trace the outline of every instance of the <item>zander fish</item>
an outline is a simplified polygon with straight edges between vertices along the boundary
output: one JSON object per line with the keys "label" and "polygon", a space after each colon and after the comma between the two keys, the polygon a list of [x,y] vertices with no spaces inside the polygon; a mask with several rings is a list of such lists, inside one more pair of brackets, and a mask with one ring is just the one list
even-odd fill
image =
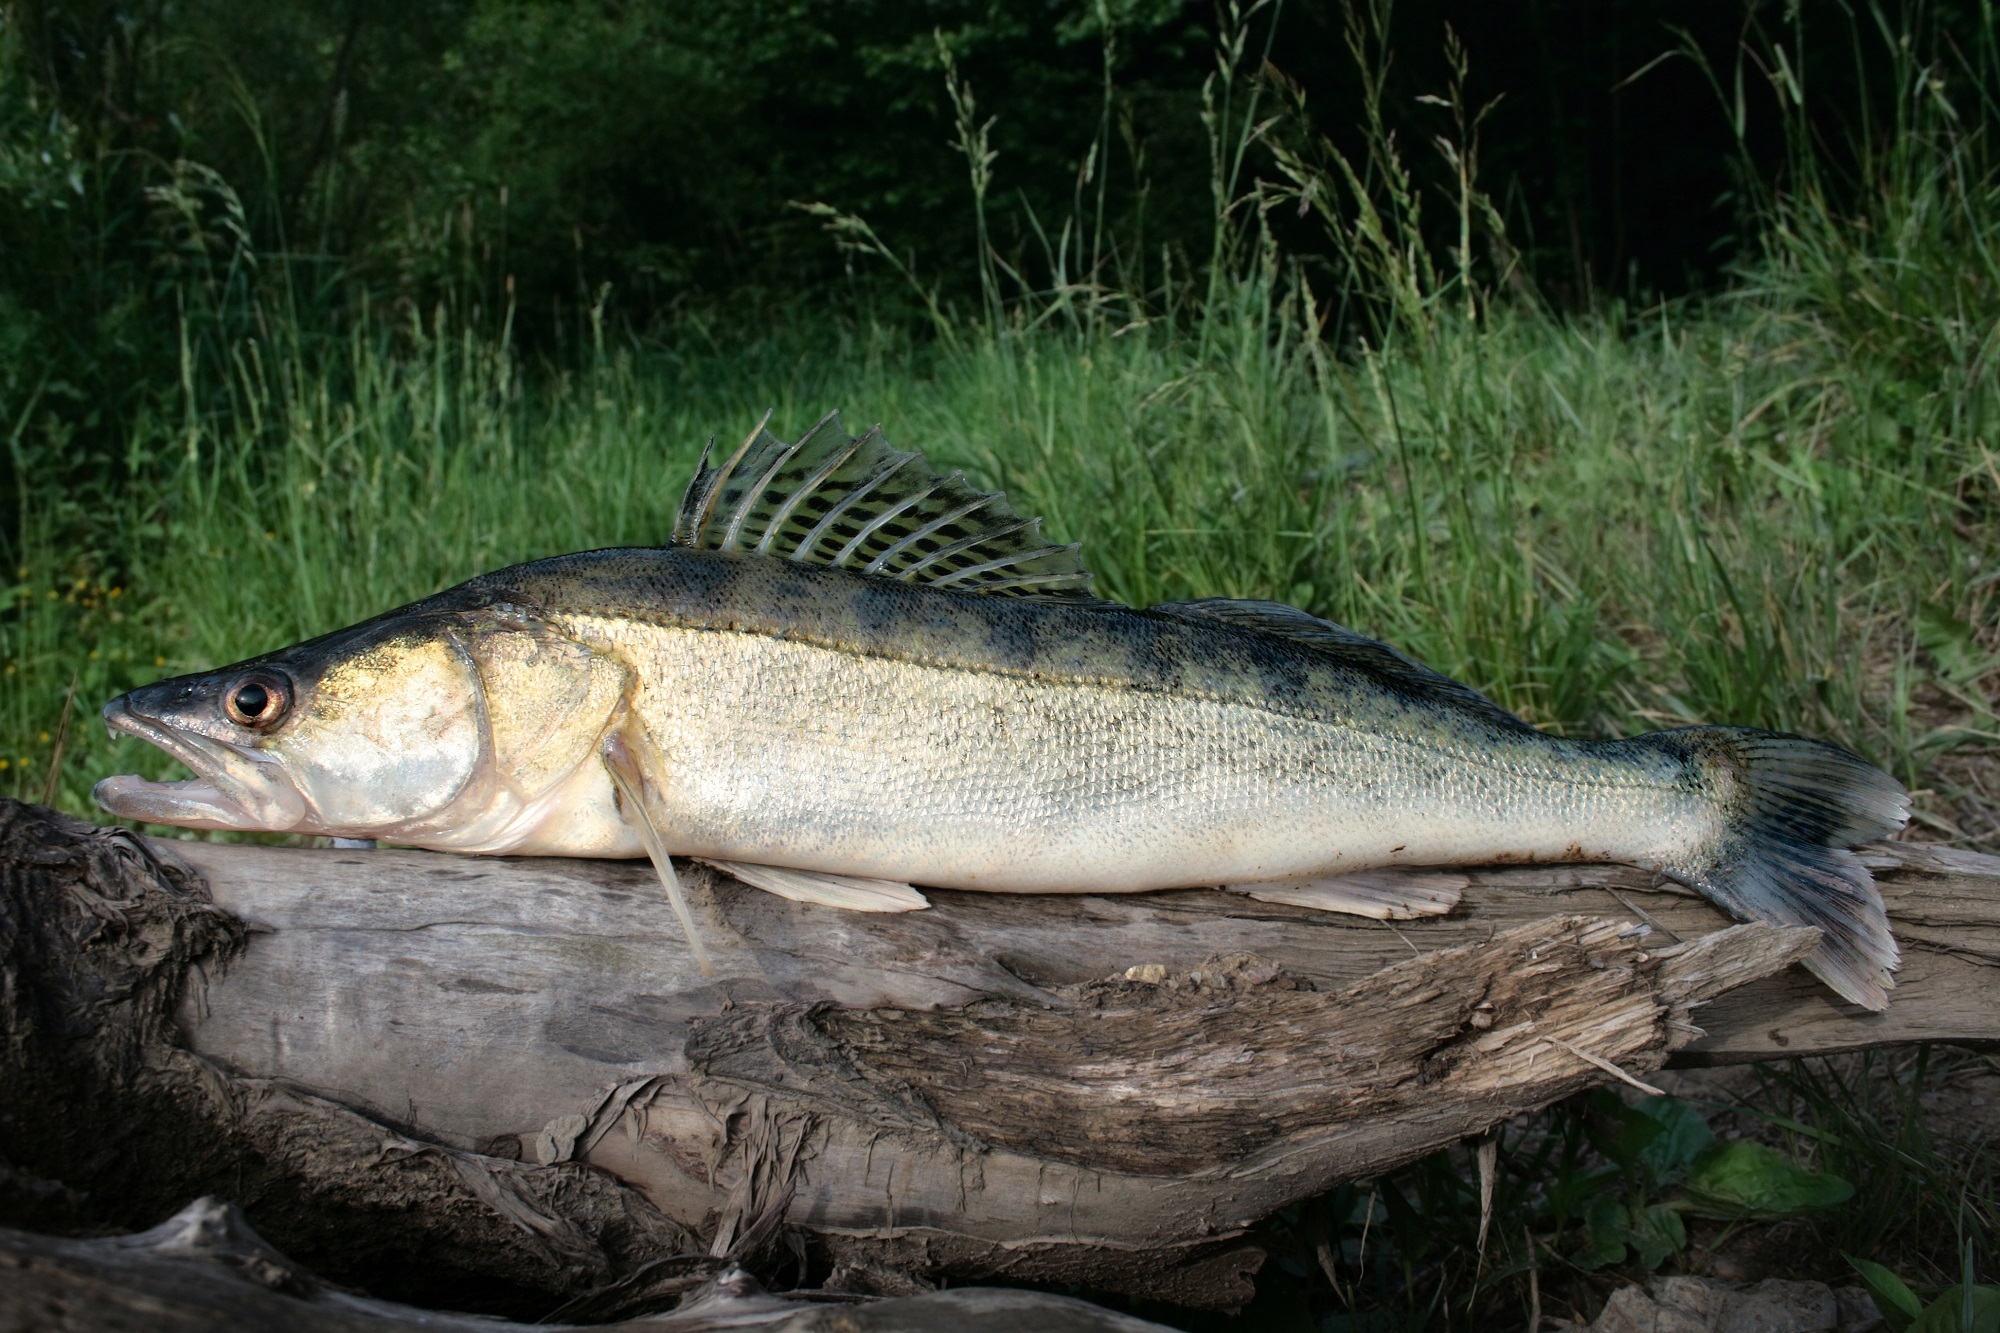
{"label": "zander fish", "polygon": [[701,857],[770,892],[864,911],[924,906],[913,884],[1005,892],[1126,892],[1228,885],[1268,899],[1395,918],[1449,910],[1464,880],[1417,868],[1504,862],[1633,862],[1695,888],[1737,918],[1817,926],[1824,936],[1806,966],[1852,1003],[1883,1009],[1899,955],[1870,873],[1849,848],[1902,827],[1909,797],[1892,777],[1841,749],[1793,735],[1707,726],[1600,742],[1554,737],[1383,644],[1276,602],[1209,599],[1134,609],[1095,598],[1074,546],[1050,545],[1005,503],[868,433],[853,439],[832,415],[790,445],[760,427],[725,459],[705,452],[667,546],[569,554],[506,568],[337,632],[238,664],[140,687],[105,706],[106,724],[159,746],[194,771],[191,781],[103,780],[95,796],[114,815],[187,827],[320,834],[474,853],[650,858],[694,937],[669,856]]}

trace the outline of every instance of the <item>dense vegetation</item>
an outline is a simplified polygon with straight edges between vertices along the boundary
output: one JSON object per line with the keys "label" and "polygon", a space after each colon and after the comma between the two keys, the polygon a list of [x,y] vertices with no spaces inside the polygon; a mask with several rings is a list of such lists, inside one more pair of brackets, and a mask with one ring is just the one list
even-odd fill
{"label": "dense vegetation", "polygon": [[[1314,6],[1214,13],[1171,4],[746,4],[703,13],[486,1],[402,8],[192,3],[136,7],[0,4],[0,502],[0,789],[87,813],[96,777],[173,765],[83,722],[119,690],[316,634],[510,561],[589,546],[660,541],[701,441],[749,428],[766,407],[792,432],[834,407],[997,484],[1084,550],[1106,594],[1137,603],[1205,595],[1277,597],[1383,637],[1557,731],[1598,735],[1720,720],[1826,735],[1892,768],[1917,791],[1921,833],[2000,847],[2000,181],[1992,141],[2000,60],[1989,6],[1743,15],[1676,33],[1649,11],[1611,25],[1555,3],[1525,5],[1531,41],[1473,13]],[[1658,1133],[1601,1104],[1508,1131],[1500,1219],[1482,1258],[1467,1164],[1449,1155],[1297,1211],[1266,1293],[1300,1327],[1481,1326],[1525,1317],[1528,1281],[1587,1306],[1599,1268],[1690,1261],[1717,1232],[1624,1242],[1680,1180],[1643,1151]],[[1755,1107],[1788,1123],[1792,1158],[1848,1178],[1857,1192],[1804,1218],[1795,1267],[1838,1277],[1842,1250],[1895,1263],[1918,1287],[1956,1280],[1964,1241],[1995,1252],[1990,1163],[1933,1148],[1914,1109],[1943,1059],[1869,1074],[1773,1071]],[[1690,1134],[1681,1110],[1654,1105],[1648,1120]]]}

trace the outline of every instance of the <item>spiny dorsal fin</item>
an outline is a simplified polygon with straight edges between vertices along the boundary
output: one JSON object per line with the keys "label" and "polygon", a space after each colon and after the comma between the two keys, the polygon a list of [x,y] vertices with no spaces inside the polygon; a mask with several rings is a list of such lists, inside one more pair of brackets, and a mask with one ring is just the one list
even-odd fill
{"label": "spiny dorsal fin", "polygon": [[1469,687],[1408,658],[1391,646],[1279,602],[1217,598],[1161,604],[1147,609],[1147,613],[1181,619],[1218,621],[1259,631],[1317,648],[1331,658],[1349,663],[1406,689],[1452,700],[1498,724],[1531,732],[1535,728]]}
{"label": "spiny dorsal fin", "polygon": [[846,435],[836,411],[789,445],[767,431],[769,415],[725,461],[712,464],[713,439],[683,498],[673,535],[674,544],[704,550],[744,550],[959,591],[1096,603],[1075,545],[1050,545],[1040,536],[1040,519],[1018,517],[1001,494],[979,493],[957,471],[942,477],[917,452],[893,450],[875,426],[859,438]]}

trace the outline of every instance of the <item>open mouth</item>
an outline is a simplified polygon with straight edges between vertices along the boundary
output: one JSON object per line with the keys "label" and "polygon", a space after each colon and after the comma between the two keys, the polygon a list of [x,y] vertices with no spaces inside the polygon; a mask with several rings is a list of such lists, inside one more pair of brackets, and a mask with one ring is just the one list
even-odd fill
{"label": "open mouth", "polygon": [[108,731],[130,735],[152,744],[188,767],[197,776],[174,782],[153,782],[129,774],[102,779],[94,789],[94,797],[103,808],[118,816],[139,821],[205,829],[287,831],[297,827],[305,812],[305,801],[277,763],[223,741],[173,728],[139,713],[122,698],[108,703],[102,715]]}

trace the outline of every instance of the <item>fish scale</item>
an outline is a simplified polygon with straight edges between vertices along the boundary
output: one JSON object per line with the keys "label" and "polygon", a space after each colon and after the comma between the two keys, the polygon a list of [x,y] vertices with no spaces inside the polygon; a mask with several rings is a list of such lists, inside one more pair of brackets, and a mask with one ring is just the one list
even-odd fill
{"label": "fish scale", "polygon": [[1004,501],[830,417],[790,445],[760,427],[726,457],[704,454],[667,547],[580,552],[500,570],[345,630],[224,669],[145,686],[106,706],[107,723],[165,747],[197,773],[184,784],[106,778],[97,795],[114,813],[199,827],[278,829],[481,853],[651,857],[692,935],[672,856],[700,856],[773,893],[855,910],[909,911],[926,903],[913,884],[1009,892],[1125,892],[1218,884],[1279,901],[1392,918],[1450,910],[1464,881],[1418,868],[1523,861],[1627,860],[1692,885],[1737,917],[1819,927],[1823,940],[1806,964],[1851,1002],[1882,1008],[1899,957],[1870,874],[1849,849],[1902,826],[1909,798],[1892,778],[1845,751],[1797,736],[1712,726],[1602,742],[1554,737],[1386,645],[1279,603],[1214,599],[1134,609],[1097,598],[1074,547],[1050,544]]}
{"label": "fish scale", "polygon": [[[1336,869],[1465,860],[1633,859],[1659,849],[1662,825],[1699,823],[1705,811],[1651,751],[1568,742],[1409,702],[1295,644],[1244,644],[1218,629],[1121,613],[971,597],[946,607],[906,593],[894,615],[875,605],[847,615],[860,577],[819,569],[778,571],[734,557],[671,551],[605,553],[588,579],[574,560],[558,575],[525,565],[504,591],[534,603],[577,640],[644,667],[632,708],[654,739],[671,799],[661,832],[686,854],[777,865],[802,856],[827,872],[1007,891],[1096,892],[1279,879]],[[834,608],[808,619],[747,609],[715,614],[710,589],[729,586],[728,605]],[[645,620],[570,611],[627,601],[646,606]],[[675,573],[712,560],[743,565],[733,577]],[[794,597],[759,597],[756,582],[783,577]],[[1428,814],[1415,826],[1401,815],[1414,802]]]}

